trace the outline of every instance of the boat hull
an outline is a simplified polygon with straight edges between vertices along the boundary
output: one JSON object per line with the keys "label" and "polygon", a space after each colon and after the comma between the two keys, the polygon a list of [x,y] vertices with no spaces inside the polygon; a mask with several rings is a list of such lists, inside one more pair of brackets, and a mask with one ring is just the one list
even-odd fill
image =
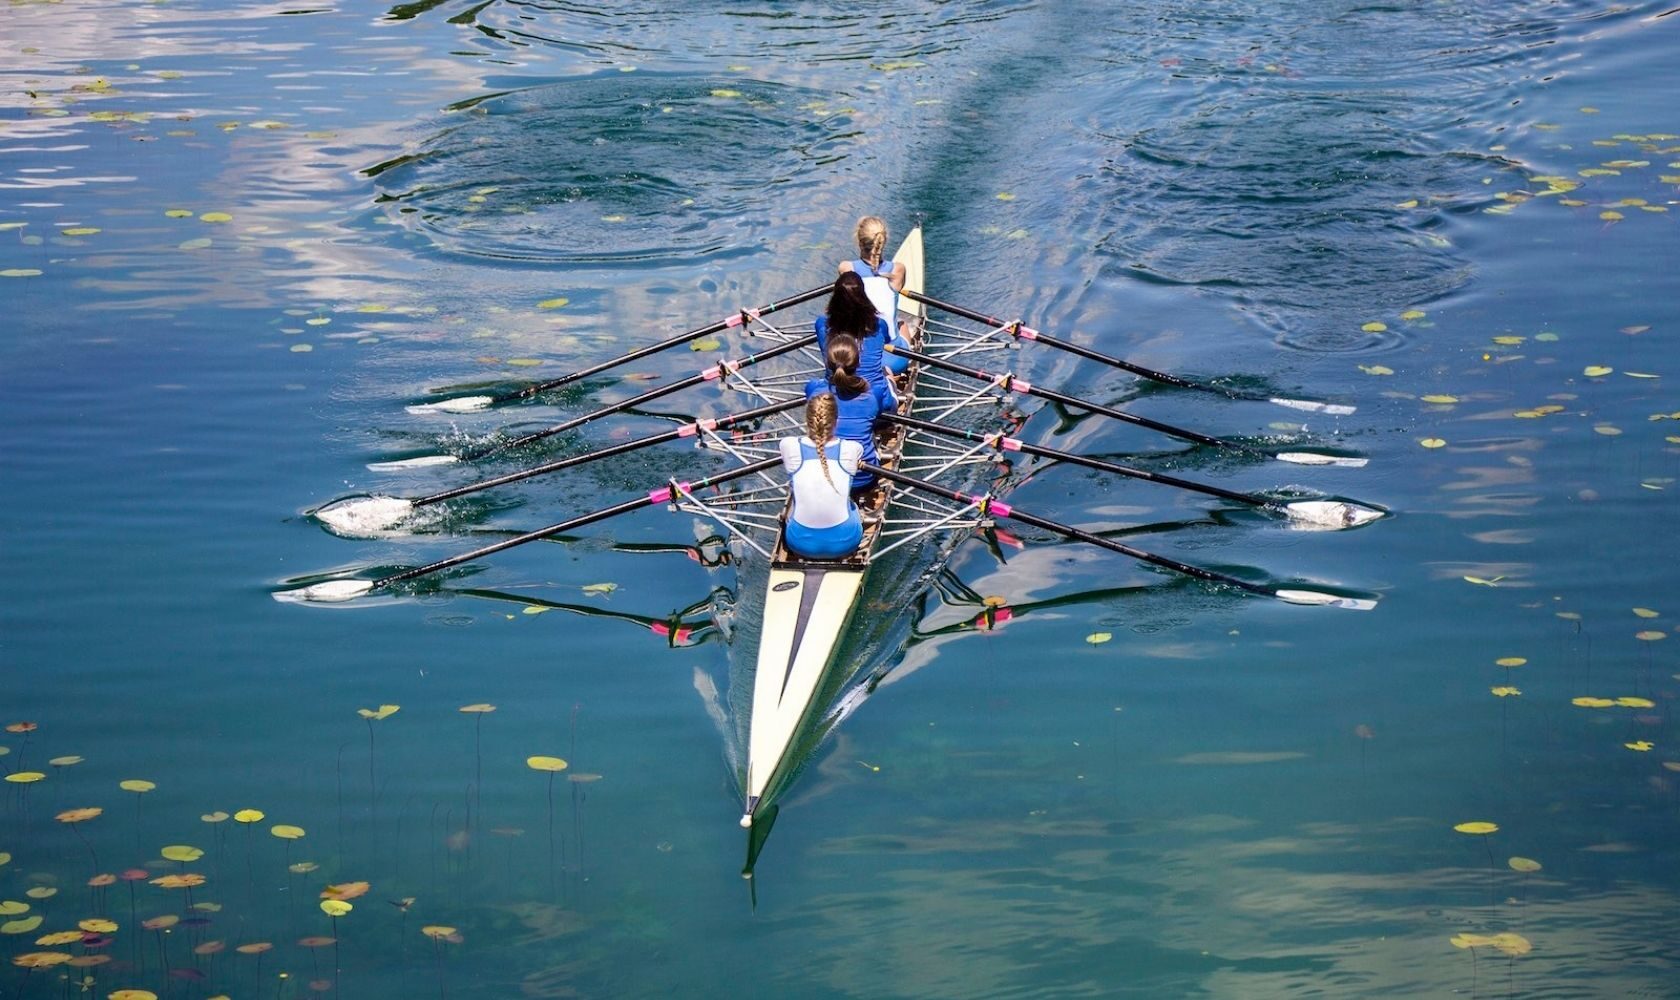
{"label": "boat hull", "polygon": [[[769,803],[780,783],[798,764],[793,752],[814,711],[816,698],[830,672],[857,609],[890,496],[884,484],[860,504],[865,522],[864,542],[853,556],[835,561],[801,560],[778,545],[766,586],[749,731],[742,826],[751,826],[755,814]],[[924,267],[920,227],[911,231],[892,259],[906,265],[906,290],[922,292]],[[919,347],[924,313],[921,306],[902,296],[899,301],[900,316],[910,321],[912,343]],[[915,369],[902,387],[901,412],[907,412],[913,401]],[[891,468],[897,465],[898,447],[891,443],[882,448],[881,465]]]}

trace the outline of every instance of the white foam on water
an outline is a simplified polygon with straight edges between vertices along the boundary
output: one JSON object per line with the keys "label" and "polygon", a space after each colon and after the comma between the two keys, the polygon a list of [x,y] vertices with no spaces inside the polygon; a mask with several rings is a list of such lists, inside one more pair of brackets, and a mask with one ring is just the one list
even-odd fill
{"label": "white foam on water", "polygon": [[399,471],[409,469],[445,465],[457,463],[460,459],[447,455],[431,455],[387,462],[368,463],[366,467],[372,471]]}
{"label": "white foam on water", "polygon": [[372,582],[361,580],[331,580],[297,589],[278,592],[272,595],[275,600],[284,603],[338,603],[345,602],[369,593],[373,588]]}
{"label": "white foam on water", "polygon": [[407,499],[381,496],[369,496],[334,502],[315,511],[314,516],[337,534],[349,537],[375,537],[401,522],[413,512],[414,504]]}
{"label": "white foam on water", "polygon": [[1362,457],[1345,457],[1306,452],[1282,452],[1275,455],[1278,460],[1295,464],[1321,466],[1350,467],[1354,468],[1366,466],[1369,460]]}
{"label": "white foam on water", "polygon": [[1291,517],[1291,527],[1297,530],[1338,530],[1362,526],[1384,516],[1382,511],[1356,504],[1340,501],[1297,501],[1286,504],[1284,508]]}
{"label": "white foam on water", "polygon": [[447,413],[452,414],[476,412],[489,408],[495,402],[492,396],[470,396],[441,400],[431,403],[410,405],[405,407],[406,412],[413,414]]}

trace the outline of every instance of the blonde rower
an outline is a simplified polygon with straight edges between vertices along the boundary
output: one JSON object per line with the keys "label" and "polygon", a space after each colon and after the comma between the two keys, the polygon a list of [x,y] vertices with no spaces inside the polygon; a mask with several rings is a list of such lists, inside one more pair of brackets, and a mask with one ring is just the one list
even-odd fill
{"label": "blonde rower", "polygon": [[[907,272],[904,264],[885,260],[884,253],[889,234],[885,221],[873,216],[866,216],[859,220],[855,233],[859,257],[839,263],[838,269],[841,274],[856,273],[863,281],[865,292],[881,318],[885,321],[892,344],[908,348],[906,329],[899,323],[897,312],[898,296],[905,284]],[[909,359],[901,355],[887,354],[883,360],[887,370],[897,374],[908,368]]]}
{"label": "blonde rower", "polygon": [[789,474],[792,505],[784,532],[785,544],[794,554],[811,559],[839,559],[856,551],[862,540],[861,514],[851,498],[852,477],[856,474],[864,452],[859,442],[835,438],[837,407],[834,395],[825,392],[812,396],[807,403],[805,436],[781,438],[779,446],[784,467]]}

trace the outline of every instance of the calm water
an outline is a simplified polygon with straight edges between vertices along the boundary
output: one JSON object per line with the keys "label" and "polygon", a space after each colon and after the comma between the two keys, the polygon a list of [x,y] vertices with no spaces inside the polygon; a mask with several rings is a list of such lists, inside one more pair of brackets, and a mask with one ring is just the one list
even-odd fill
{"label": "calm water", "polygon": [[[0,833],[3,951],[109,955],[105,965],[8,970],[0,988],[25,998],[143,989],[171,997],[304,995],[415,996],[1680,996],[1677,506],[1680,450],[1675,263],[1680,134],[1673,71],[1680,21],[1664,4],[934,3],[754,6],[428,0],[398,6],[76,2],[0,9],[0,405],[7,507],[0,599],[0,702],[8,773]],[[1351,533],[1300,533],[1234,505],[1059,467],[1016,490],[1017,505],[1247,578],[1380,594],[1372,613],[1288,606],[1184,581],[1033,535],[1024,551],[963,544],[937,587],[879,592],[887,682],[825,742],[788,796],[750,884],[740,878],[737,703],[749,680],[709,616],[734,604],[735,574],[684,557],[704,529],[657,511],[509,552],[401,599],[325,611],[270,600],[297,578],[414,565],[613,502],[705,460],[682,450],[643,455],[454,506],[410,532],[356,542],[327,534],[305,512],[350,492],[417,494],[665,426],[652,413],[600,424],[547,447],[453,469],[373,472],[367,464],[480,443],[503,426],[541,427],[716,359],[678,351],[525,408],[444,419],[405,413],[417,400],[553,376],[824,280],[863,210],[927,227],[930,291],[1165,370],[1360,406],[1339,419],[1141,386],[1113,370],[1029,349],[1016,359],[1030,379],[1211,433],[1338,448],[1371,459],[1366,469],[1305,469],[1233,461],[1101,421],[1043,412],[1023,436],[1253,491],[1292,487],[1377,502],[1395,516]],[[120,925],[102,948],[34,943],[98,915]],[[370,882],[336,926],[316,905],[323,885]],[[665,411],[720,415],[737,401],[697,391]],[[648,628],[684,611],[695,637],[678,649]],[[90,876],[203,874],[192,890]],[[973,627],[988,596],[1016,609],[1000,629]],[[554,782],[524,763],[540,753],[571,762]],[[202,849],[194,863],[163,860],[166,844]]]}

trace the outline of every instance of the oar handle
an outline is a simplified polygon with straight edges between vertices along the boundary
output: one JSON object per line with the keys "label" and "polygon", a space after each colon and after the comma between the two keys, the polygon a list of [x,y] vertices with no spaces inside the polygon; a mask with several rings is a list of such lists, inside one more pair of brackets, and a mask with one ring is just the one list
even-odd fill
{"label": "oar handle", "polygon": [[747,320],[804,303],[832,290],[832,284],[825,284],[754,309],[744,309],[727,318],[667,339],[584,369],[561,376],[555,379],[492,397],[492,404],[511,402],[564,386],[573,382],[681,345],[694,339],[743,325]]}
{"label": "oar handle", "polygon": [[707,381],[716,380],[738,370],[803,348],[815,342],[814,334],[803,337],[733,361],[725,361],[666,386],[654,388],[629,399],[572,419],[554,426],[484,448],[462,457],[464,461],[475,461],[496,453],[526,445],[579,427],[598,419],[630,409],[650,401]]}
{"label": "oar handle", "polygon": [[603,459],[686,437],[697,436],[701,431],[726,429],[735,425],[789,410],[804,405],[804,399],[793,399],[714,419],[693,421],[667,431],[514,472],[436,493],[411,501],[414,507],[424,506]]}
{"label": "oar handle", "polygon": [[465,563],[521,545],[556,535],[644,507],[669,502],[678,491],[693,492],[764,471],[781,464],[780,457],[762,460],[712,476],[690,482],[671,481],[665,486],[649,491],[646,495],[464,553],[372,581],[371,589],[376,590]]}
{"label": "oar handle", "polygon": [[1150,471],[1126,466],[1065,451],[1029,443],[997,432],[988,433],[956,428],[914,417],[887,413],[886,418],[908,427],[969,441],[989,443],[1001,451],[1017,451],[1100,471],[1202,493],[1258,507],[1275,508],[1276,503],[1260,497]]}
{"label": "oar handle", "polygon": [[1085,410],[1182,439],[1216,447],[1249,450],[1240,444],[1164,423],[1044,388],[1010,374],[995,374],[888,343],[885,350],[931,366],[980,380],[994,382],[1007,391],[1017,391]]}
{"label": "oar handle", "polygon": [[1231,585],[1250,592],[1273,596],[1267,588],[1226,574],[1185,563],[1152,553],[1023,511],[995,499],[989,494],[967,494],[868,463],[862,463],[862,468],[880,477],[960,503],[980,503],[983,513],[1012,519],[1075,540],[1092,544],[1143,562],[1169,569],[1199,579]]}

